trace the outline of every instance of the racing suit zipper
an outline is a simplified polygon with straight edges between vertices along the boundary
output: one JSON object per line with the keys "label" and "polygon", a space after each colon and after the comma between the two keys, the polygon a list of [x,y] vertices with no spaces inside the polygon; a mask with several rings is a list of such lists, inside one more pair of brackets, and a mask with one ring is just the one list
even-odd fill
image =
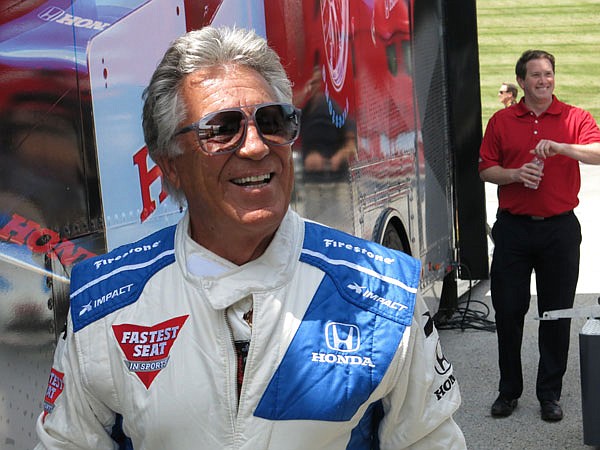
{"label": "racing suit zipper", "polygon": [[[229,332],[231,347],[233,350],[234,355],[232,367],[233,367],[233,375],[234,381],[233,386],[233,390],[229,390],[229,392],[233,391],[234,395],[232,396],[234,405],[231,410],[235,412],[231,418],[233,425],[233,448],[237,449],[241,447],[243,443],[242,437],[239,431],[243,428],[240,422],[240,410],[245,408],[244,394],[247,389],[246,383],[242,382],[238,392],[238,379],[239,363],[238,354],[236,348],[234,333],[226,309],[225,311],[225,319]],[[246,364],[244,368],[244,372],[250,363],[254,341],[254,334],[251,327],[251,334],[250,343],[246,359]],[[252,299],[253,317],[256,318],[256,304],[252,295]]]}
{"label": "racing suit zipper", "polygon": [[[232,440],[234,444],[236,440],[236,427],[238,407],[237,380],[236,382],[237,372],[237,357],[235,349],[235,341],[232,328],[229,321],[227,309],[224,309],[223,313],[226,326],[229,337],[229,345],[226,353],[228,354],[229,365],[233,370],[228,374],[226,383],[227,385],[227,392],[229,393],[230,415],[230,419],[232,434]],[[230,382],[233,377],[233,383]],[[236,448],[235,445],[231,448]]]}

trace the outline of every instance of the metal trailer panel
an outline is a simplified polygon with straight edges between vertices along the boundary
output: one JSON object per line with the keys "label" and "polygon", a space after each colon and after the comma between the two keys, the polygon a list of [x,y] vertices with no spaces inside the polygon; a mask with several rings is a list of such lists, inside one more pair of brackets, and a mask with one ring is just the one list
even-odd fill
{"label": "metal trailer panel", "polygon": [[92,38],[86,48],[92,111],[94,122],[95,149],[97,160],[107,250],[132,242],[159,229],[175,223],[181,216],[179,205],[172,201],[162,190],[160,172],[148,155],[141,127],[142,107],[142,93],[170,41],[185,33],[185,12],[183,0],[154,0],[143,5],[101,33]]}
{"label": "metal trailer panel", "polygon": [[450,129],[454,131],[450,136],[450,146],[453,157],[453,170],[455,178],[456,218],[458,255],[460,279],[480,280],[489,278],[489,261],[487,243],[485,195],[484,183],[479,179],[478,168],[479,149],[482,138],[481,108],[476,9],[476,0],[446,0],[445,5],[446,38],[444,41],[446,46]]}
{"label": "metal trailer panel", "polygon": [[[436,0],[421,0],[415,3],[414,16],[414,39],[415,89],[423,141],[424,172],[419,179],[421,183],[420,195],[427,200],[421,203],[420,216],[423,229],[422,234],[427,240],[424,244],[426,258],[424,262],[426,270],[433,270],[431,279],[440,281],[440,273],[445,274],[450,264],[455,260],[454,249],[453,211],[454,207],[452,193],[454,180],[449,149],[450,125],[448,121],[447,84],[445,73],[444,34],[442,4]],[[437,267],[437,272],[435,265],[442,263],[443,267]]]}
{"label": "metal trailer panel", "polygon": [[115,3],[58,0],[51,2],[20,2],[19,7],[4,9],[0,22],[0,446],[9,449],[31,449],[35,441],[34,422],[41,411],[56,337],[64,320],[66,308],[54,302],[67,290],[70,267],[78,261],[105,250],[98,182],[89,99],[85,47],[90,38],[108,27],[131,9]]}
{"label": "metal trailer panel", "polygon": [[[345,127],[353,127],[352,131],[339,133],[353,140],[354,149],[342,170],[332,170],[327,165],[332,149],[320,150],[325,162],[320,165],[308,158],[316,152],[302,138],[295,148],[297,178],[294,205],[305,216],[360,236],[399,248],[421,259],[424,264],[422,287],[426,288],[443,279],[452,263],[456,260],[454,227],[453,168],[450,146],[450,130],[444,37],[444,18],[441,3],[421,1],[414,2],[339,2],[339,8],[316,8],[312,2],[304,2],[302,14],[294,13],[293,1],[284,2],[266,14],[270,39],[276,44],[293,81],[297,103],[307,111],[313,106],[302,96],[314,74],[319,84],[318,96],[330,109],[322,121],[329,120],[330,130],[321,131],[334,146],[343,146],[335,139],[335,132]],[[340,51],[327,52],[332,47]]]}

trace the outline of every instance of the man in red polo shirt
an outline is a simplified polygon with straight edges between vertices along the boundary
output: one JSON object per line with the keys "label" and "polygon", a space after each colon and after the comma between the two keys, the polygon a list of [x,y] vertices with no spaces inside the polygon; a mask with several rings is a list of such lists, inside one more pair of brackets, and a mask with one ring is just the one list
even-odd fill
{"label": "man in red polo shirt", "polygon": [[[498,338],[500,375],[499,394],[491,409],[492,417],[506,417],[512,413],[523,390],[521,359],[520,354],[525,316],[529,307],[531,273],[535,270],[539,314],[551,310],[573,307],[579,268],[581,229],[573,210],[577,205],[580,182],[579,163],[600,164],[600,131],[593,117],[586,111],[559,101],[553,94],[555,83],[555,60],[553,55],[541,50],[528,50],[522,54],[516,65],[516,79],[525,94],[520,102],[512,107],[498,111],[490,119],[481,145],[479,168],[481,180],[498,184],[499,211],[492,231],[494,250],[491,271],[491,292]],[[540,403],[542,420],[561,421],[563,413],[559,403],[563,376],[566,371],[570,332],[570,319],[562,319],[554,321],[540,321],[539,330],[540,356],[535,393]]]}

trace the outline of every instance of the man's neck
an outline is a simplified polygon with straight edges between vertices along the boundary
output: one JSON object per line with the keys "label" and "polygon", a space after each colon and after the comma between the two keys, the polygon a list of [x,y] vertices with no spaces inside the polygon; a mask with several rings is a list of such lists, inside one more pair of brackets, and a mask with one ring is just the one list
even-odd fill
{"label": "man's neck", "polygon": [[549,108],[552,103],[552,98],[548,101],[539,102],[535,102],[525,97],[524,101],[527,108],[531,110],[536,116],[540,116],[543,113]]}
{"label": "man's neck", "polygon": [[267,229],[244,233],[242,227],[234,232],[229,232],[225,230],[214,231],[210,228],[203,228],[194,225],[194,221],[190,217],[189,234],[192,239],[200,245],[219,256],[239,266],[258,258],[264,253],[278,229]]}

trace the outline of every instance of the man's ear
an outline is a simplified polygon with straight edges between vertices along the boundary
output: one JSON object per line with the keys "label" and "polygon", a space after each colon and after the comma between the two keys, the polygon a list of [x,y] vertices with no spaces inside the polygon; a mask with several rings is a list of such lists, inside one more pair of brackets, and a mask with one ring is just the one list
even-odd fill
{"label": "man's ear", "polygon": [[160,168],[163,175],[169,182],[171,186],[178,190],[181,189],[181,185],[176,163],[174,159],[167,156],[161,156],[156,158],[156,162]]}
{"label": "man's ear", "polygon": [[524,89],[524,80],[522,78],[518,77],[517,76],[516,80],[518,84],[521,88],[523,91]]}

